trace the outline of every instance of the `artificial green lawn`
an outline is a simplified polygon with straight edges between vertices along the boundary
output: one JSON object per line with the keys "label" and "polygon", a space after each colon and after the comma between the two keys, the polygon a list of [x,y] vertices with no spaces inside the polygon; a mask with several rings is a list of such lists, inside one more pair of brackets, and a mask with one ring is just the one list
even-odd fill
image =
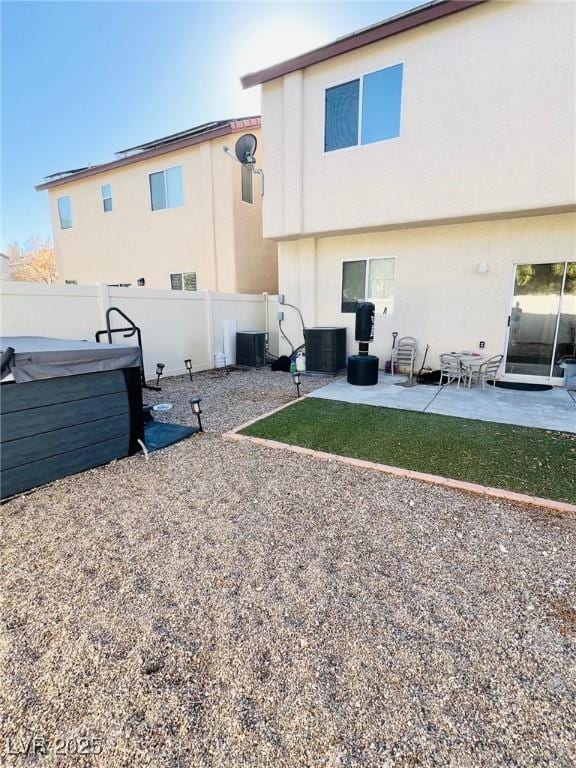
{"label": "artificial green lawn", "polygon": [[506,489],[537,496],[576,503],[576,435],[517,426],[401,410],[307,398],[244,429],[242,434],[270,439],[323,451]]}

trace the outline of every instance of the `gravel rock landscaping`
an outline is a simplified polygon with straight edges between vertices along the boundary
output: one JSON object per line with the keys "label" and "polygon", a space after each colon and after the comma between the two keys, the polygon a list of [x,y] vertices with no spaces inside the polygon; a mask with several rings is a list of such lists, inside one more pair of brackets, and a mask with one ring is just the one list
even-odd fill
{"label": "gravel rock landscaping", "polygon": [[[224,440],[221,433],[294,398],[290,376],[265,370],[196,374],[193,386],[185,376],[163,381],[163,392],[147,394],[148,402],[174,402],[168,420],[194,424],[186,399],[193,391],[202,394],[206,433],[144,458],[137,456],[60,481],[1,506],[1,609],[0,766],[77,766],[178,768],[412,766],[573,766],[576,762],[576,518],[542,512],[317,459]],[[16,755],[32,737],[43,741],[47,755]],[[84,748],[100,754],[70,754],[79,736]],[[305,393],[326,381],[304,378]]]}

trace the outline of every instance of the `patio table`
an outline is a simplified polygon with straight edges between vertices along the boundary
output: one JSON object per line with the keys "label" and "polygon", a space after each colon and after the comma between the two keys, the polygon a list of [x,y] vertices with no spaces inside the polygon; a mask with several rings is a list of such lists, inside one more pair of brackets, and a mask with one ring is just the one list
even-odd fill
{"label": "patio table", "polygon": [[[472,372],[474,368],[479,368],[488,358],[487,356],[476,353],[466,352],[453,352],[452,354],[459,358],[464,368],[471,374]],[[468,388],[471,389],[471,375],[468,375]]]}

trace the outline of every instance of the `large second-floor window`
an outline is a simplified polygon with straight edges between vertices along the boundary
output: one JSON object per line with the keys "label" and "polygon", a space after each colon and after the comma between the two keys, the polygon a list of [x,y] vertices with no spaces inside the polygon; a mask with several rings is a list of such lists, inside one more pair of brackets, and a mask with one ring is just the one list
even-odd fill
{"label": "large second-floor window", "polygon": [[175,166],[161,171],[149,174],[151,209],[156,210],[178,207],[183,205],[182,166]]}
{"label": "large second-floor window", "polygon": [[400,124],[402,93],[403,64],[399,64],[368,74],[358,79],[327,89],[325,93],[325,135],[324,144],[326,152],[348,147],[396,138],[400,135]]}
{"label": "large second-floor window", "polygon": [[394,304],[396,261],[395,257],[385,257],[343,261],[342,269],[341,313],[351,313],[355,312],[359,303],[363,301],[374,302],[376,313],[392,313]]}
{"label": "large second-floor window", "polygon": [[62,229],[72,228],[72,220],[71,201],[69,196],[57,198],[60,227]]}

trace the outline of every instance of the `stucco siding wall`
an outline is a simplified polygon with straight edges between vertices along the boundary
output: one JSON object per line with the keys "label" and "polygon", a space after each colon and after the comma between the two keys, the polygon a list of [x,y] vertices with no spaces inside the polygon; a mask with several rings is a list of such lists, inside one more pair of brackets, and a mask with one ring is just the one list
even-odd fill
{"label": "stucco siding wall", "polygon": [[[240,166],[223,153],[224,145],[233,145],[238,135],[228,136],[56,187],[49,191],[49,202],[56,250],[59,280],[76,280],[80,283],[136,283],[137,278],[144,277],[148,288],[170,288],[170,272],[197,272],[198,288],[237,293],[253,282],[253,290],[276,291],[276,267],[263,271],[264,257],[273,252],[272,244],[262,241],[260,198],[249,217],[242,212],[242,225],[234,219],[239,210],[236,202],[240,194]],[[176,208],[151,211],[148,174],[177,165],[182,165],[184,205]],[[71,199],[73,227],[64,231],[60,227],[56,199],[67,194]],[[112,186],[113,211],[103,212],[101,188],[104,183]]]}
{"label": "stucco siding wall", "polygon": [[273,237],[284,233],[284,148],[285,144],[284,129],[283,80],[276,80],[262,86],[261,96],[263,145],[262,150],[262,165],[265,176],[265,193],[262,203],[262,209],[263,231],[264,237]]}
{"label": "stucco siding wall", "polygon": [[217,290],[224,292],[232,292],[236,291],[237,276],[235,254],[234,195],[234,186],[237,182],[235,175],[235,163],[222,151],[225,145],[233,144],[237,137],[233,136],[221,140],[210,142],[210,146],[212,161],[212,185],[204,185],[204,193],[212,196],[214,215],[213,224],[203,223],[213,233],[217,263],[216,268],[216,282]]}
{"label": "stucco siding wall", "polygon": [[[201,145],[58,187],[49,192],[53,227],[61,279],[75,279],[82,283],[101,282],[118,283],[129,282],[134,284],[138,277],[145,277],[147,286],[170,288],[169,273],[173,271],[197,271],[199,288],[213,288],[215,279],[214,265],[211,258],[206,258],[205,247],[213,241],[212,217],[207,215],[207,201],[212,198],[211,183]],[[183,170],[184,205],[176,208],[151,211],[148,174],[180,164]],[[56,198],[69,194],[71,199],[73,227],[69,229],[60,229]],[[103,212],[100,187],[107,183],[112,185],[113,211]],[[224,230],[221,237],[224,242],[232,227],[232,209],[219,224]]]}
{"label": "stucco siding wall", "polygon": [[[374,341],[370,351],[380,357],[381,367],[390,354],[393,332],[417,337],[420,348],[419,360],[426,344],[431,346],[427,363],[436,365],[440,353],[466,349],[477,350],[480,341],[485,341],[487,354],[503,353],[512,294],[514,262],[536,263],[576,259],[576,217],[573,213],[499,221],[428,227],[390,232],[362,234],[282,242],[279,246],[279,291],[286,294],[286,300],[301,307],[307,325],[336,325],[348,327],[348,352],[356,351],[357,346],[354,342],[354,315],[340,313],[341,272],[343,260],[393,256],[397,257],[394,313],[376,316]],[[296,346],[303,341],[297,314],[286,307],[286,332]],[[477,273],[477,265],[484,261],[490,270],[485,274]]]}
{"label": "stucco siding wall", "polygon": [[[293,236],[301,220],[300,235],[535,209],[574,204],[576,192],[575,157],[575,4],[567,2],[541,2],[537,0],[510,0],[506,2],[490,2],[327,61],[263,86],[263,125],[268,183],[264,214],[264,236]],[[324,89],[401,62],[405,65],[400,138],[324,153]],[[300,194],[298,147],[303,146]],[[301,74],[300,89],[294,75]]]}
{"label": "stucco siding wall", "polygon": [[[242,201],[241,186],[241,165],[233,164],[233,170],[235,249],[236,291],[243,293],[254,293],[267,292],[273,294],[277,292],[278,278],[277,242],[262,239],[262,209],[261,178],[255,173],[253,177],[253,205]],[[256,168],[260,163],[260,157],[257,151]]]}

